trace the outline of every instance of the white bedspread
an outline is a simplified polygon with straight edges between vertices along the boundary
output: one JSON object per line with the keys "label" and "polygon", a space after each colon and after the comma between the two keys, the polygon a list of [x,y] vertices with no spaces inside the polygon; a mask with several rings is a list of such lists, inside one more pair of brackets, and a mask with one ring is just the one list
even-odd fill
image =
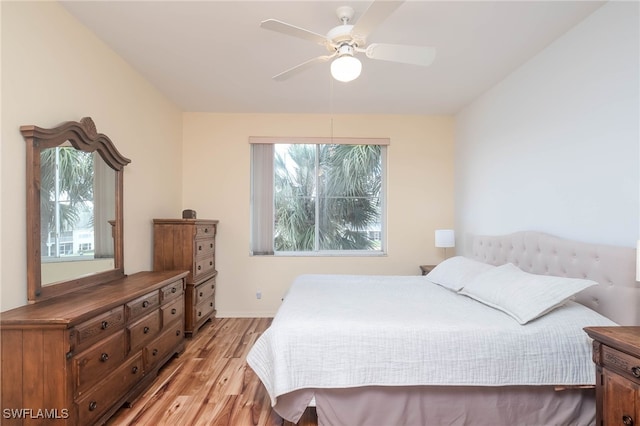
{"label": "white bedspread", "polygon": [[519,385],[582,385],[595,384],[595,368],[591,360],[591,341],[582,329],[586,326],[606,326],[615,324],[598,313],[572,301],[524,327],[506,314],[432,283],[422,276],[382,276],[302,275],[294,281],[270,328],[258,339],[248,355],[247,362],[263,382],[275,406],[277,396],[302,388],[336,388],[375,385],[457,385],[490,386]]}

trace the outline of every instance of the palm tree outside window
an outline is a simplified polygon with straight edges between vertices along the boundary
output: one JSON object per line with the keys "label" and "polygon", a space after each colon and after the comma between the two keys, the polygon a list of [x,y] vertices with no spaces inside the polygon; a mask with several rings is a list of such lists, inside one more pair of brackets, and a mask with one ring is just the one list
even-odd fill
{"label": "palm tree outside window", "polygon": [[[42,246],[41,251],[43,259],[51,259],[80,254],[74,247],[83,244],[84,252],[93,254],[93,239],[94,161],[94,154],[80,151],[72,147],[63,147],[41,150],[41,236]],[[86,234],[82,240],[78,243],[78,230]]]}

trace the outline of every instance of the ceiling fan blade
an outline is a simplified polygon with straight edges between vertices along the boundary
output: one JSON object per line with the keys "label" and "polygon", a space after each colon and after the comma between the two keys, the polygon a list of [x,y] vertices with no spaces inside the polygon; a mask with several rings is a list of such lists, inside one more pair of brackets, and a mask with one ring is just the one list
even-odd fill
{"label": "ceiling fan blade", "polygon": [[405,0],[385,1],[380,0],[378,1],[374,1],[357,21],[352,29],[352,33],[355,37],[364,39],[380,24],[398,8]]}
{"label": "ceiling fan blade", "polygon": [[314,42],[324,46],[327,42],[327,38],[324,36],[302,28],[273,19],[268,19],[261,22],[260,26],[265,29],[281,33]]}
{"label": "ceiling fan blade", "polygon": [[435,58],[436,53],[436,49],[432,47],[388,44],[380,44],[372,43],[366,48],[365,53],[369,59],[383,60],[425,66],[431,65]]}
{"label": "ceiling fan blade", "polygon": [[337,55],[337,53],[331,55],[321,56],[311,59],[287,70],[274,76],[273,79],[277,81],[282,81],[287,79],[317,64],[325,62],[331,59]]}

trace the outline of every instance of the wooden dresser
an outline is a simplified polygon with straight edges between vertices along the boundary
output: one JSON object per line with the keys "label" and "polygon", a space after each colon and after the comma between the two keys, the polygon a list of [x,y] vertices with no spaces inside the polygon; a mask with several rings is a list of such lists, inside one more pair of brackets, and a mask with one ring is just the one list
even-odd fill
{"label": "wooden dresser", "polygon": [[215,316],[215,289],[217,272],[215,268],[215,239],[218,221],[214,220],[190,219],[154,219],[154,271],[178,269],[190,270],[186,280],[185,301],[185,333],[189,336],[195,335],[200,327],[211,318]]}
{"label": "wooden dresser", "polygon": [[640,425],[640,326],[629,327],[591,327],[585,328],[586,333],[593,339],[593,359],[596,365],[596,370],[597,426],[622,425]]}
{"label": "wooden dresser", "polygon": [[0,319],[2,371],[2,425],[25,424],[93,425],[104,423],[123,403],[130,402],[154,380],[160,367],[176,354],[182,352],[185,346],[183,313],[184,285],[187,271],[168,271],[164,272],[142,272],[97,286],[85,288],[66,295],[3,312]]}

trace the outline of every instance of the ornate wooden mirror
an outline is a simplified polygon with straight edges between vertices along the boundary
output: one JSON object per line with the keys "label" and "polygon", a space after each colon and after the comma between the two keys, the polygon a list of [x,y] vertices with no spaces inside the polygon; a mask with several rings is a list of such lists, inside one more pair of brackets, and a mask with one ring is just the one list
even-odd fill
{"label": "ornate wooden mirror", "polygon": [[26,142],[27,212],[27,295],[29,302],[37,302],[82,288],[107,282],[124,276],[123,253],[123,167],[131,161],[121,155],[107,136],[98,132],[91,118],[85,117],[78,122],[70,121],[51,129],[45,129],[33,125],[21,126],[20,130]]}

